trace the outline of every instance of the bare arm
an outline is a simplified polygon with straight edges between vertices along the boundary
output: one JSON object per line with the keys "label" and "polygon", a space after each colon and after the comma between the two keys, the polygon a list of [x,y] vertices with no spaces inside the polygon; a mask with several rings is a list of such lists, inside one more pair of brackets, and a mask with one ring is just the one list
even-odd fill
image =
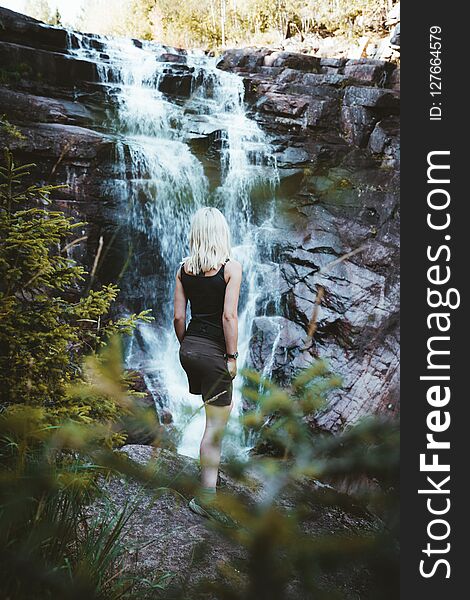
{"label": "bare arm", "polygon": [[[226,271],[228,278],[225,296],[223,316],[223,327],[227,354],[233,354],[237,351],[238,335],[238,304],[242,273],[241,265],[236,261],[231,261],[228,264],[229,268]],[[233,378],[236,374],[236,359],[228,359],[229,370]]]}
{"label": "bare arm", "polygon": [[176,282],[174,296],[174,320],[173,318],[175,333],[181,345],[185,334],[186,326],[186,312],[187,300],[181,280],[180,275],[180,269],[179,269],[176,276]]}

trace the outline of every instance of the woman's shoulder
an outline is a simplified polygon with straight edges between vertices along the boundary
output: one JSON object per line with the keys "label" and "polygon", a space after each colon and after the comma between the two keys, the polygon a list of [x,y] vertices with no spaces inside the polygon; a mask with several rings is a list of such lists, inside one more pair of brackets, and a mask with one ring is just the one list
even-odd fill
{"label": "woman's shoulder", "polygon": [[242,271],[242,266],[240,262],[234,259],[230,258],[225,264],[225,273],[231,276],[241,275]]}

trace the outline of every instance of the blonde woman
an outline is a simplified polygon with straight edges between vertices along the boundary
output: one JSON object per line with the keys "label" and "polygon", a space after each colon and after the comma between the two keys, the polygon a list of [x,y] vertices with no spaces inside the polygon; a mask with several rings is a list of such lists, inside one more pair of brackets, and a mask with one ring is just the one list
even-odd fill
{"label": "blonde woman", "polygon": [[[180,362],[187,375],[190,393],[202,395],[206,418],[205,429],[200,446],[201,490],[197,497],[190,500],[189,507],[200,516],[211,517],[210,506],[215,497],[223,434],[232,408],[232,381],[237,372],[238,304],[242,273],[241,264],[231,258],[230,230],[223,215],[217,208],[205,207],[198,210],[193,216],[189,238],[190,254],[183,262],[177,272],[174,299],[174,328],[180,344]],[[191,309],[191,321],[186,329],[186,313],[188,301]]]}

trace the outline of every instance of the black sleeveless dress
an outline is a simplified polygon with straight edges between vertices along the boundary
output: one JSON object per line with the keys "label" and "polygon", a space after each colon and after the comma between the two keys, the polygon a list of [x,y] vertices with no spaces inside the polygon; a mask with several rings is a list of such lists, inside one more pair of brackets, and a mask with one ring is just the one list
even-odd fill
{"label": "black sleeveless dress", "polygon": [[226,351],[222,320],[226,286],[224,277],[225,263],[214,276],[190,275],[186,273],[182,264],[180,274],[182,285],[191,307],[191,320],[180,348],[180,362],[187,375],[190,394],[201,394],[205,403],[217,406],[226,406],[231,404],[232,398],[232,379],[227,367],[227,363],[224,355]]}

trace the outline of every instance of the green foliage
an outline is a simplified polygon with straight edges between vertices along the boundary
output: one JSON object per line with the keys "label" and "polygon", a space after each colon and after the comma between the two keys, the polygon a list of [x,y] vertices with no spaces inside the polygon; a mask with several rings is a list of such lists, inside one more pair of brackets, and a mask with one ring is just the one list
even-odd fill
{"label": "green foliage", "polygon": [[[103,477],[117,477],[140,483],[148,494],[171,488],[190,499],[198,485],[197,478],[186,472],[170,475],[160,460],[143,466],[128,460],[126,456],[96,444],[104,424],[79,425],[67,423],[55,428],[45,427],[37,408],[0,416],[0,572],[4,589],[17,598],[121,598],[154,597],[179,599],[212,597],[222,600],[313,598],[320,600],[345,600],[350,598],[394,600],[398,597],[398,433],[395,424],[370,419],[338,436],[312,435],[308,420],[322,406],[329,391],[340,383],[321,361],[297,376],[288,390],[281,389],[251,371],[245,374],[256,405],[244,421],[262,439],[275,439],[283,450],[281,459],[263,455],[241,462],[233,458],[223,468],[240,486],[240,494],[221,488],[215,508],[230,518],[208,523],[234,550],[234,558],[220,566],[218,578],[208,580],[201,577],[195,589],[178,588],[176,581],[170,594],[164,590],[169,574],[137,582],[125,536],[132,507],[118,513],[101,495]],[[95,370],[90,394],[102,395],[103,388],[119,402],[123,391],[114,380],[120,369],[117,351],[112,350]],[[376,484],[365,488],[361,498],[354,500],[317,481],[338,482],[350,476],[367,478]],[[194,552],[194,569],[204,557],[204,548]],[[259,415],[270,424],[261,426],[253,415]],[[96,499],[106,503],[102,510],[96,510]],[[178,573],[184,583],[185,573]]]}
{"label": "green foliage", "polygon": [[[110,471],[105,462],[111,453],[102,449],[97,451],[96,440],[102,436],[98,426],[84,427],[70,424],[57,428],[46,427],[39,410],[24,408],[20,411],[0,415],[0,571],[2,594],[6,597],[29,600],[49,599],[78,600],[84,598],[110,600],[121,598],[138,598],[137,584],[129,570],[133,548],[126,546],[123,537],[134,509],[131,504],[116,512],[101,490],[101,484]],[[89,506],[98,500],[103,509],[91,511]],[[164,583],[164,577],[150,583],[155,585]],[[94,455],[101,458],[97,462]]]}
{"label": "green foliage", "polygon": [[[317,361],[309,368],[299,373],[288,388],[282,389],[253,372],[245,372],[247,384],[244,394],[252,399],[254,409],[243,416],[244,423],[258,439],[257,448],[264,451],[274,448],[274,455],[257,455],[244,464],[234,460],[225,467],[237,480],[247,482],[256,474],[256,481],[263,482],[264,491],[253,504],[241,495],[218,493],[218,508],[227,513],[239,524],[237,528],[219,527],[219,531],[232,543],[245,549],[247,560],[226,565],[220,581],[206,581],[202,589],[220,599],[241,600],[263,597],[281,600],[292,597],[313,598],[328,600],[356,597],[346,583],[344,591],[336,582],[350,578],[356,573],[364,590],[363,598],[394,600],[398,597],[399,569],[398,543],[399,527],[399,440],[397,424],[370,418],[336,436],[312,431],[315,416],[323,406],[329,393],[341,384],[338,378],[331,374],[323,361]],[[340,508],[355,515],[361,529],[353,534],[330,533],[328,524],[318,525],[312,535],[312,524],[318,521],[320,514],[331,515],[331,528],[337,528]],[[357,492],[355,500],[323,484],[313,485],[316,480],[340,485],[348,480],[368,482]]]}
{"label": "green foliage", "polygon": [[98,400],[76,399],[70,392],[70,384],[82,380],[82,361],[84,355],[96,355],[95,360],[101,360],[96,353],[113,335],[130,333],[137,320],[148,320],[147,311],[113,321],[106,316],[119,291],[113,284],[83,295],[80,287],[86,274],[67,254],[73,243],[70,239],[81,223],[74,223],[61,212],[36,208],[35,204],[48,202],[49,195],[58,186],[23,185],[22,181],[29,173],[32,165],[16,166],[10,153],[6,150],[4,166],[0,166],[0,345],[2,349],[0,360],[0,399],[2,407],[11,410],[18,405],[44,407],[52,423],[67,417],[79,421],[108,420],[120,413],[121,409],[114,400],[103,396]]}
{"label": "green foliage", "polygon": [[27,138],[21,132],[15,125],[10,123],[4,114],[0,116],[0,130],[2,130],[9,136],[18,140],[23,140]]}

